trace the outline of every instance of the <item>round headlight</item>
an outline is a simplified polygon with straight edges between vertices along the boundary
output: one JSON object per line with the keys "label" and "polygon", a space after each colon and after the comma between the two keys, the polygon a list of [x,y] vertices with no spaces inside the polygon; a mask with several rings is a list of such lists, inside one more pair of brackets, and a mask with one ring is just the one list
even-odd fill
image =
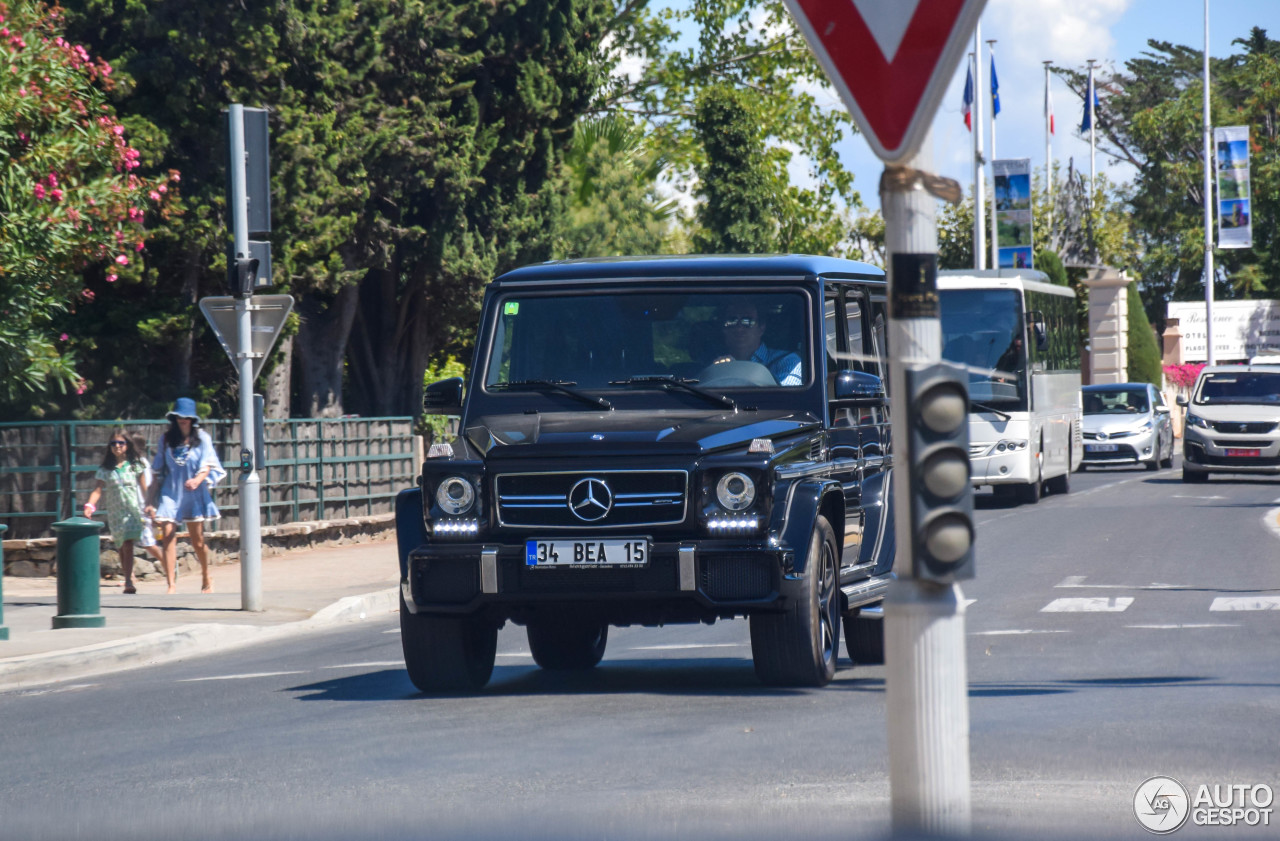
{"label": "round headlight", "polygon": [[751,478],[740,472],[731,472],[722,477],[717,484],[716,489],[717,498],[720,504],[729,511],[739,511],[750,507],[755,498],[755,485]]}
{"label": "round headlight", "polygon": [[436,491],[436,501],[439,507],[450,515],[457,515],[465,513],[471,508],[475,500],[475,492],[471,483],[461,477],[454,476],[447,478],[441,482]]}

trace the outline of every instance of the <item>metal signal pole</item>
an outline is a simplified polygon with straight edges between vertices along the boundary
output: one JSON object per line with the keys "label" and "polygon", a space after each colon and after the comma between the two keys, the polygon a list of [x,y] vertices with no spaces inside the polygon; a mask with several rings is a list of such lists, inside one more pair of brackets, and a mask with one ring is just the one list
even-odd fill
{"label": "metal signal pole", "polygon": [[[991,106],[990,127],[990,160],[992,164],[992,199],[990,205],[991,242],[991,268],[999,270],[999,237],[997,217],[994,162],[997,158],[996,135],[996,120],[995,103],[993,97]],[[994,67],[994,45],[997,39],[988,39],[986,42],[988,46],[989,59]],[[983,96],[992,96],[991,92],[988,90],[983,92]]]}
{"label": "metal signal pole", "polygon": [[1204,265],[1206,307],[1206,331],[1207,365],[1215,365],[1213,325],[1214,279],[1212,196],[1213,198],[1212,169],[1213,165],[1212,132],[1210,105],[1209,0],[1204,0],[1203,106],[1204,160],[1204,222],[1205,226]]}

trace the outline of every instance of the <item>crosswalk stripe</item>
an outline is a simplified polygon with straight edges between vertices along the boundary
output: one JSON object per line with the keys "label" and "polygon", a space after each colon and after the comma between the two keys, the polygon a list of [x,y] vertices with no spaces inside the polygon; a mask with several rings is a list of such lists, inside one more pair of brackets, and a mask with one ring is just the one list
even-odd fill
{"label": "crosswalk stripe", "polygon": [[1041,609],[1041,612],[1053,613],[1058,612],[1121,612],[1127,609],[1135,600],[1131,597],[1118,597],[1114,598],[1100,597],[1088,597],[1084,598],[1062,598],[1056,599]]}
{"label": "crosswalk stripe", "polygon": [[1211,611],[1257,611],[1280,610],[1280,596],[1252,596],[1248,597],[1216,597],[1213,601],[1210,608]]}

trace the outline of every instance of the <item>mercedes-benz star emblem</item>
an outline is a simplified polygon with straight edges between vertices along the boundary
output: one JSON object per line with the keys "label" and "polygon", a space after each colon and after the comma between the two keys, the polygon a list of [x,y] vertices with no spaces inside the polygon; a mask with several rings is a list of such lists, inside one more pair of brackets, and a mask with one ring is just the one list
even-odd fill
{"label": "mercedes-benz star emblem", "polygon": [[591,522],[603,519],[611,510],[613,503],[613,494],[605,481],[598,478],[585,478],[574,484],[567,496],[568,507],[575,516],[584,521]]}

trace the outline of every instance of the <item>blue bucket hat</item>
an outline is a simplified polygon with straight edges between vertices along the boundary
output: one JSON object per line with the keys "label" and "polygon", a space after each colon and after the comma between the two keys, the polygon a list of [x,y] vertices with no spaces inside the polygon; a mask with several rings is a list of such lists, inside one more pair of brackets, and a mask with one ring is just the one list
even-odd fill
{"label": "blue bucket hat", "polygon": [[195,401],[187,397],[176,399],[173,409],[167,413],[166,418],[170,420],[182,417],[188,418],[199,423]]}

